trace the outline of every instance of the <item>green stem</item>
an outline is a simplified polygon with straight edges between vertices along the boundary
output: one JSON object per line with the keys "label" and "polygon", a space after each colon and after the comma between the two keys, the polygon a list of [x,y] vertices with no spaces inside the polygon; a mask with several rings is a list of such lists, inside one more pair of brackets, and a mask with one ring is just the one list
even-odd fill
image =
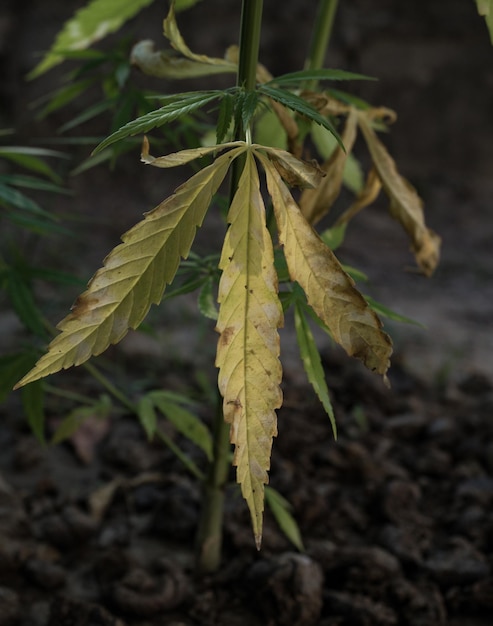
{"label": "green stem", "polygon": [[100,372],[98,368],[91,363],[86,362],[81,365],[91,374],[91,376],[96,380],[114,397],[124,406],[133,413],[136,413],[136,408],[129,398],[114,385],[105,375]]}
{"label": "green stem", "polygon": [[230,453],[229,426],[224,419],[222,407],[222,399],[218,392],[217,404],[213,428],[213,460],[210,464],[208,474],[203,486],[202,510],[197,535],[197,567],[199,572],[203,574],[216,571],[220,566],[222,547],[222,534],[224,507],[225,491],[231,464]]}
{"label": "green stem", "polygon": [[[203,503],[197,538],[197,569],[202,573],[214,572],[219,568],[221,557],[223,516],[225,492],[230,466],[230,455],[229,426],[224,420],[221,397],[219,393],[213,431],[213,457],[203,489]],[[262,20],[263,0],[243,0],[242,4],[237,85],[247,91],[254,91],[256,87],[256,75]],[[245,161],[239,158],[233,162],[231,178],[230,199],[231,204]],[[235,133],[237,140],[245,141],[248,129],[243,127],[240,114]]]}
{"label": "green stem", "polygon": [[[308,58],[304,69],[311,70],[321,69],[323,67],[327,50],[331,35],[335,16],[338,4],[338,0],[320,0],[309,51]],[[316,89],[318,80],[307,81],[304,89],[312,91]]]}

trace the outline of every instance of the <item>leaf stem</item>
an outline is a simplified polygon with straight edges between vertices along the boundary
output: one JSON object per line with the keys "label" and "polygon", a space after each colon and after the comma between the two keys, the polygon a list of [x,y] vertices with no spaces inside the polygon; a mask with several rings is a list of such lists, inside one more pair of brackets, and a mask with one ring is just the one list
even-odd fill
{"label": "leaf stem", "polygon": [[[305,69],[310,70],[320,69],[323,67],[326,53],[330,39],[335,16],[339,0],[320,0],[311,41],[307,60],[305,65]],[[312,80],[306,82],[303,89],[312,91],[316,89],[318,81]]]}
{"label": "leaf stem", "polygon": [[91,376],[96,380],[114,397],[124,406],[134,414],[136,411],[135,404],[108,379],[96,366],[89,362],[86,362],[81,365],[91,374]]}

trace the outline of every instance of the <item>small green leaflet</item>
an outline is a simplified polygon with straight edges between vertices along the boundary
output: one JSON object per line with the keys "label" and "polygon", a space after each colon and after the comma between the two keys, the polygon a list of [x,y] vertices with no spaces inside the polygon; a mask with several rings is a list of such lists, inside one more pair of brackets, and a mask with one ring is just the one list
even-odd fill
{"label": "small green leaflet", "polygon": [[265,500],[273,515],[277,523],[284,534],[299,551],[304,551],[304,548],[299,528],[294,518],[291,513],[291,505],[278,491],[269,486],[265,486]]}
{"label": "small green leaflet", "polygon": [[313,388],[321,402],[330,420],[334,436],[337,439],[337,429],[335,417],[327,386],[325,380],[325,375],[321,361],[320,355],[313,336],[306,319],[303,305],[299,301],[295,301],[295,305],[294,309],[296,334],[301,356],[306,374]]}
{"label": "small green leaflet", "polygon": [[101,142],[92,153],[96,154],[108,146],[120,140],[133,135],[146,133],[153,128],[161,126],[175,120],[181,116],[191,113],[196,110],[215,100],[223,97],[225,92],[218,90],[214,91],[208,91],[190,92],[176,95],[162,107],[138,118],[126,124],[121,128]]}
{"label": "small green leaflet", "polygon": [[305,70],[284,74],[269,81],[266,85],[279,84],[298,84],[305,81],[316,80],[318,81],[323,80],[376,80],[375,78],[360,74],[345,71],[338,69],[320,69],[316,70]]}
{"label": "small green leaflet", "polygon": [[102,419],[108,418],[112,406],[110,397],[106,395],[102,395],[96,402],[87,406],[79,406],[69,413],[62,421],[56,429],[51,439],[51,444],[55,445],[72,437],[78,429],[87,419],[95,417]]}
{"label": "small green leaflet", "polygon": [[202,421],[187,408],[183,405],[191,405],[190,400],[172,392],[162,391],[155,391],[150,393],[146,396],[152,403],[166,418],[177,430],[181,434],[201,449],[206,455],[208,460],[212,460],[212,440],[210,432]]}

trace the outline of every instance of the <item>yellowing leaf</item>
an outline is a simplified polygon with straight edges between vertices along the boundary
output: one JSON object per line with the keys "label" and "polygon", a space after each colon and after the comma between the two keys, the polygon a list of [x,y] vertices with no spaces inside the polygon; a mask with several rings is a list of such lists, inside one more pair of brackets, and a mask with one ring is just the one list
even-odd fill
{"label": "yellowing leaf", "polygon": [[183,150],[160,157],[154,157],[149,154],[149,142],[146,136],[144,137],[141,154],[141,161],[147,164],[162,168],[169,168],[174,167],[188,163],[194,160],[210,154],[216,153],[228,148],[237,147],[243,147],[245,150],[247,143],[238,141],[215,145]]}
{"label": "yellowing leaf", "polygon": [[282,373],[279,358],[279,337],[277,329],[283,324],[282,308],[277,295],[277,275],[274,268],[273,246],[265,221],[265,210],[259,187],[259,181],[254,158],[249,151],[228,218],[230,225],[224,243],[220,264],[223,271],[220,282],[218,300],[220,305],[217,327],[219,335],[216,364],[219,368],[219,388],[223,397],[224,417],[231,426],[231,442],[235,444],[234,463],[237,467],[237,478],[250,510],[256,543],[260,546],[264,505],[264,486],[267,482],[273,436],[277,434],[275,409],[281,407],[282,397],[280,386]]}
{"label": "yellowing leaf", "polygon": [[163,23],[164,35],[170,42],[173,47],[185,57],[191,60],[204,64],[222,66],[236,72],[237,66],[229,61],[224,59],[208,57],[207,55],[197,54],[192,52],[185,42],[178,28],[175,16],[174,3],[171,3],[169,12]]}
{"label": "yellowing leaf", "polygon": [[351,108],[348,114],[342,138],[345,149],[344,150],[337,144],[332,154],[325,162],[320,169],[325,173],[325,177],[315,189],[306,189],[301,196],[299,205],[302,212],[305,217],[310,224],[315,224],[326,215],[339,195],[343,180],[344,171],[348,155],[352,149],[356,138],[357,124],[357,113],[355,109]]}
{"label": "yellowing leaf", "polygon": [[130,328],[136,328],[143,320],[151,305],[160,303],[166,284],[172,281],[182,257],[187,257],[197,229],[201,224],[211,200],[224,178],[232,159],[244,149],[240,148],[220,157],[211,165],[198,172],[122,237],[123,242],[106,257],[103,268],[99,269],[88,284],[88,288],[76,301],[71,312],[57,327],[62,331],[50,344],[47,352],[16,386],[21,386],[70,366],[81,364],[92,356],[102,353],[108,346],[121,340]]}
{"label": "yellowing leaf", "polygon": [[215,64],[194,60],[177,54],[172,50],[160,50],[156,51],[154,42],[150,40],[144,40],[137,43],[132,49],[130,59],[131,63],[136,66],[143,72],[148,75],[155,76],[159,78],[180,79],[198,77],[222,73],[234,73],[237,69],[235,65],[228,63]]}
{"label": "yellowing leaf", "polygon": [[382,330],[380,321],[367,304],[363,297],[355,287],[354,282],[346,273],[333,253],[323,242],[306,220],[276,170],[265,157],[258,155],[266,169],[268,189],[273,201],[275,215],[278,226],[280,242],[284,247],[284,251],[291,279],[298,282],[305,292],[308,302],[318,316],[326,325],[335,341],[341,345],[349,355],[359,358],[370,370],[385,375],[389,365],[389,360],[392,350],[390,338]]}
{"label": "yellowing leaf", "polygon": [[384,189],[390,200],[390,212],[395,219],[399,221],[411,238],[413,251],[418,265],[425,275],[430,276],[435,269],[439,259],[441,238],[425,225],[422,200],[409,182],[400,175],[394,161],[371,127],[368,119],[364,112],[360,112],[358,122],[365,139],[373,161],[374,166],[380,178]]}
{"label": "yellowing leaf", "polygon": [[254,145],[254,148],[260,148],[266,152],[269,156],[271,161],[279,171],[282,177],[289,185],[309,188],[316,187],[324,176],[324,172],[319,168],[317,164],[305,162],[293,156],[290,152],[276,148]]}

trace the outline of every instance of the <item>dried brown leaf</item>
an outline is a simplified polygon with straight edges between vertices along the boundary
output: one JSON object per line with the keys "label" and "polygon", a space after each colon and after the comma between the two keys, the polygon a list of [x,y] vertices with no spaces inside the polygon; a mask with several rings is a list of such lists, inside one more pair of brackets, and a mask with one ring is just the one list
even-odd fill
{"label": "dried brown leaf", "polygon": [[376,135],[370,124],[369,116],[364,112],[359,112],[358,122],[365,139],[376,170],[380,178],[384,189],[390,200],[389,211],[394,218],[399,221],[409,235],[412,243],[411,247],[419,267],[425,275],[430,276],[435,269],[439,259],[441,238],[425,225],[423,203],[413,186],[399,174],[395,162]]}
{"label": "dried brown leaf", "polygon": [[322,171],[325,173],[325,177],[317,187],[313,189],[306,189],[301,196],[299,206],[304,216],[311,225],[315,224],[327,214],[340,193],[347,156],[351,152],[356,138],[357,124],[357,113],[355,109],[351,108],[348,114],[344,130],[342,136],[342,141],[345,147],[345,152],[338,143],[332,154],[321,167]]}

